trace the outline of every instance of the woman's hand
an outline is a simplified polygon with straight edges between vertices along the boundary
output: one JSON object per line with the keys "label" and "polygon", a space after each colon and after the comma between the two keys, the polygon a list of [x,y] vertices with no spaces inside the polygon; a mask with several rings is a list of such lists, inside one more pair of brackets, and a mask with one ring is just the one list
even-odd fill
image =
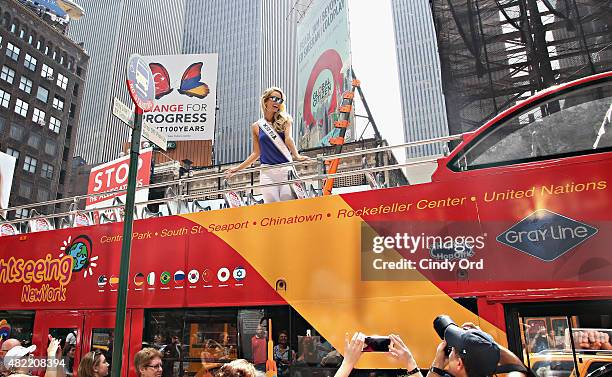
{"label": "woman's hand", "polygon": [[357,362],[361,356],[364,347],[365,341],[365,335],[360,332],[356,332],[350,341],[348,341],[348,336],[346,337],[345,344],[345,350],[343,364],[352,369]]}
{"label": "woman's hand", "polygon": [[48,357],[53,358],[57,357],[57,353],[59,349],[60,342],[59,340],[54,338],[50,335],[48,335],[49,343],[48,347],[47,352]]}
{"label": "woman's hand", "polygon": [[299,162],[300,161],[305,161],[311,159],[307,156],[301,155],[298,154],[298,155],[294,157],[294,160]]}
{"label": "woman's hand", "polygon": [[233,167],[228,169],[227,169],[225,173],[226,178],[231,178],[238,170],[237,168]]}
{"label": "woman's hand", "polygon": [[401,363],[409,372],[418,366],[417,365],[409,349],[398,335],[392,334],[389,337],[391,341],[389,348],[389,353]]}

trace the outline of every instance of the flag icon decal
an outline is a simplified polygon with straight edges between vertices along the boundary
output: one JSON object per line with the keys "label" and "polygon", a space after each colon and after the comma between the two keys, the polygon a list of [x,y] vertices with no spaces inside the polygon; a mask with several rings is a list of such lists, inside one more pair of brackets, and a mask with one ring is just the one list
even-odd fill
{"label": "flag icon decal", "polygon": [[134,277],[133,281],[134,281],[135,286],[138,287],[142,286],[144,284],[145,280],[144,274],[140,273],[137,273]]}
{"label": "flag icon decal", "polygon": [[108,278],[104,275],[100,275],[102,276],[99,276],[97,284],[98,284],[99,288],[102,288],[106,286],[108,282]]}
{"label": "flag icon decal", "polygon": [[186,277],[184,271],[180,270],[177,270],[174,275],[174,279],[175,283],[183,283]]}
{"label": "flag icon decal", "polygon": [[155,284],[155,272],[150,272],[147,276],[147,284],[150,286],[154,286]]}
{"label": "flag icon decal", "polygon": [[171,279],[171,275],[170,272],[166,271],[165,271],[161,273],[160,278],[160,282],[165,285],[169,283]]}
{"label": "flag icon decal", "polygon": [[198,282],[199,278],[199,274],[198,270],[194,270],[196,269],[189,271],[188,276],[188,281],[192,284],[194,284]]}
{"label": "flag icon decal", "polygon": [[109,283],[111,287],[112,287],[116,286],[119,282],[119,277],[118,277],[114,275],[110,277]]}

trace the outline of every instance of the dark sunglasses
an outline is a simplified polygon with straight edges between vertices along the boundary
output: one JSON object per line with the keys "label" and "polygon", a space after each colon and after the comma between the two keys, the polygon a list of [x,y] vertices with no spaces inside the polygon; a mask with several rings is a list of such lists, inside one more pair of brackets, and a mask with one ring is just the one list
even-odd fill
{"label": "dark sunglasses", "polygon": [[270,96],[269,99],[270,99],[274,102],[278,104],[282,104],[284,101],[284,99],[274,96]]}

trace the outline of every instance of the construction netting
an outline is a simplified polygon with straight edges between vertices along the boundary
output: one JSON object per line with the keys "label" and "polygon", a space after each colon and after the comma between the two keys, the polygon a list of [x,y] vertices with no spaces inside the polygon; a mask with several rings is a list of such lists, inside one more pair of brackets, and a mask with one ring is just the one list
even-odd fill
{"label": "construction netting", "polygon": [[441,73],[451,135],[472,130],[502,110],[531,95],[550,86],[570,81],[593,74],[612,70],[612,0],[430,0],[436,30],[441,66]]}

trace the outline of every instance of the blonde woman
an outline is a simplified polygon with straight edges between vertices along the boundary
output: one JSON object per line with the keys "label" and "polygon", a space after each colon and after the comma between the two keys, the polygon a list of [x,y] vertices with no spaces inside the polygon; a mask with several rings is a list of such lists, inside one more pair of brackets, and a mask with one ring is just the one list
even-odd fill
{"label": "blonde woman", "polygon": [[[260,100],[263,117],[251,125],[251,130],[253,141],[253,150],[246,160],[236,167],[228,169],[226,173],[228,178],[237,172],[249,166],[259,158],[262,166],[282,164],[293,161],[302,161],[309,158],[301,155],[297,151],[292,135],[292,117],[284,110],[285,95],[279,87],[270,87],[263,92]],[[261,189],[265,203],[277,202],[292,199],[293,196],[289,185],[281,185],[277,186],[267,187]],[[282,167],[262,170],[260,176],[260,184],[274,183],[286,180],[291,167]]]}

